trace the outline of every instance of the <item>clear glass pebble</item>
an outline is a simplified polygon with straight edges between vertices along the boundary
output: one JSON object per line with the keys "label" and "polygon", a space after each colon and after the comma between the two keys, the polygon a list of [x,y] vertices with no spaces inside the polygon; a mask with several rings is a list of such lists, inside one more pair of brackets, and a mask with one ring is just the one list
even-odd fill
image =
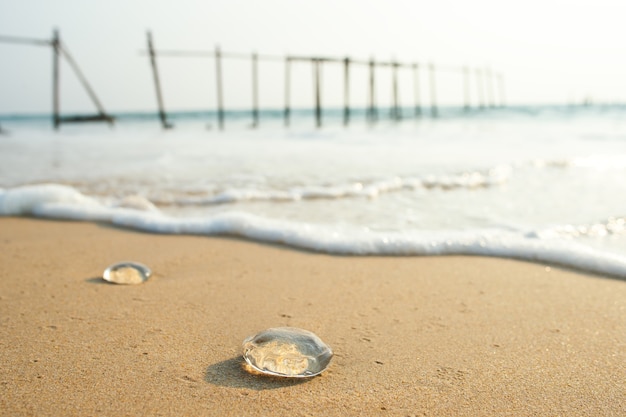
{"label": "clear glass pebble", "polygon": [[147,266],[137,262],[120,262],[122,263],[117,263],[110,266],[103,272],[103,279],[109,282],[119,284],[140,284],[148,280],[152,274],[151,270]]}
{"label": "clear glass pebble", "polygon": [[265,330],[244,340],[243,345],[243,356],[246,362],[254,369],[264,374],[285,377],[311,377],[319,374],[327,368],[333,355],[332,350],[314,333],[301,329],[289,327],[280,327]]}

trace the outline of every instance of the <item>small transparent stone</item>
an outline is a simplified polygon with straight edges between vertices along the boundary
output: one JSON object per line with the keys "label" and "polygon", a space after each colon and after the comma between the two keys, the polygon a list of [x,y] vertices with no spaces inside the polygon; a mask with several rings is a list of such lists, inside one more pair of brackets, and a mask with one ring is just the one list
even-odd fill
{"label": "small transparent stone", "polygon": [[139,284],[148,280],[152,273],[150,269],[147,266],[137,262],[120,262],[122,263],[117,263],[110,266],[103,272],[103,279],[110,282],[118,284]]}
{"label": "small transparent stone", "polygon": [[314,333],[301,329],[289,327],[280,327],[265,330],[244,340],[243,345],[243,357],[250,366],[261,373],[284,377],[311,377],[319,374],[326,369],[333,355],[332,350]]}

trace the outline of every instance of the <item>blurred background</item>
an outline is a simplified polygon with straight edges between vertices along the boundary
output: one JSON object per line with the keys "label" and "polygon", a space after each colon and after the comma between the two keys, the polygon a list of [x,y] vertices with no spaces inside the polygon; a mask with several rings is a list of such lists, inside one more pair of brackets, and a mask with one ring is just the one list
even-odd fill
{"label": "blurred background", "polygon": [[[530,0],[522,2],[443,0],[438,2],[419,0],[264,1],[242,0],[218,1],[113,0],[102,2],[71,0],[0,0],[0,34],[50,40],[55,27],[109,112],[155,111],[156,105],[153,81],[148,57],[139,53],[146,50],[146,30],[152,30],[156,49],[200,50],[212,51],[218,44],[224,52],[251,54],[325,56],[369,60],[416,62],[424,66],[420,72],[423,104],[428,104],[428,75],[424,67],[432,61],[436,66],[488,68],[504,76],[506,104],[613,104],[626,102],[626,55],[624,51],[626,3],[615,0],[578,1]],[[0,114],[51,112],[52,54],[50,48],[0,43]],[[162,58],[158,60],[167,111],[215,109],[215,64],[211,58]],[[227,59],[223,60],[224,104],[227,109],[248,109],[251,102],[251,61]],[[261,108],[281,108],[284,104],[284,62],[259,62],[259,104]],[[62,112],[91,112],[94,106],[65,62],[61,68]],[[303,63],[292,65],[292,107],[313,106],[312,65]],[[323,107],[340,107],[343,103],[343,70],[340,64],[323,65]],[[439,105],[463,105],[463,81],[461,72],[437,72],[437,92]],[[354,107],[367,106],[367,67],[354,67],[351,74],[350,99]],[[377,100],[380,107],[391,104],[391,69],[377,69]],[[410,106],[414,103],[413,76],[408,69],[399,73],[400,105]],[[471,105],[477,105],[476,83],[472,80]]]}

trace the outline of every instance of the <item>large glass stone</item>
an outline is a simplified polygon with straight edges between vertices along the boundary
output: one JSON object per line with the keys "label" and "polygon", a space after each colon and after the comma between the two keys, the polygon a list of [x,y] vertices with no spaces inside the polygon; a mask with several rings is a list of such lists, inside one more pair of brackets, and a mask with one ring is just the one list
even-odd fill
{"label": "large glass stone", "polygon": [[112,283],[121,284],[139,284],[148,280],[152,273],[150,269],[147,266],[137,262],[120,262],[122,263],[117,263],[110,266],[103,272],[103,279]]}
{"label": "large glass stone", "polygon": [[250,366],[261,373],[284,377],[311,377],[319,374],[326,369],[333,355],[332,350],[314,333],[301,329],[289,327],[280,327],[265,330],[244,340],[243,345],[243,357]]}

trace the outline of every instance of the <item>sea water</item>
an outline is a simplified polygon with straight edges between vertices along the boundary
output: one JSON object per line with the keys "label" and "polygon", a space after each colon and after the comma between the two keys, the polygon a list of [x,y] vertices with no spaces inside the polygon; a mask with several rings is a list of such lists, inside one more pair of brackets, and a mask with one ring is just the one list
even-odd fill
{"label": "sea water", "polygon": [[63,125],[59,132],[53,131],[47,118],[3,117],[0,124],[9,133],[0,136],[0,214],[108,222],[124,227],[160,233],[238,236],[254,240],[343,255],[431,255],[464,254],[509,257],[560,265],[626,278],[626,106],[591,107],[522,107],[466,113],[442,109],[440,118],[406,118],[400,122],[385,119],[371,125],[360,117],[343,127],[339,113],[325,116],[325,126],[319,130],[304,112],[284,128],[278,112],[263,114],[259,129],[250,129],[245,116],[227,117],[224,131],[217,130],[212,114],[182,113],[173,116],[175,129],[162,130],[154,117],[121,114],[114,128],[103,125]]}

